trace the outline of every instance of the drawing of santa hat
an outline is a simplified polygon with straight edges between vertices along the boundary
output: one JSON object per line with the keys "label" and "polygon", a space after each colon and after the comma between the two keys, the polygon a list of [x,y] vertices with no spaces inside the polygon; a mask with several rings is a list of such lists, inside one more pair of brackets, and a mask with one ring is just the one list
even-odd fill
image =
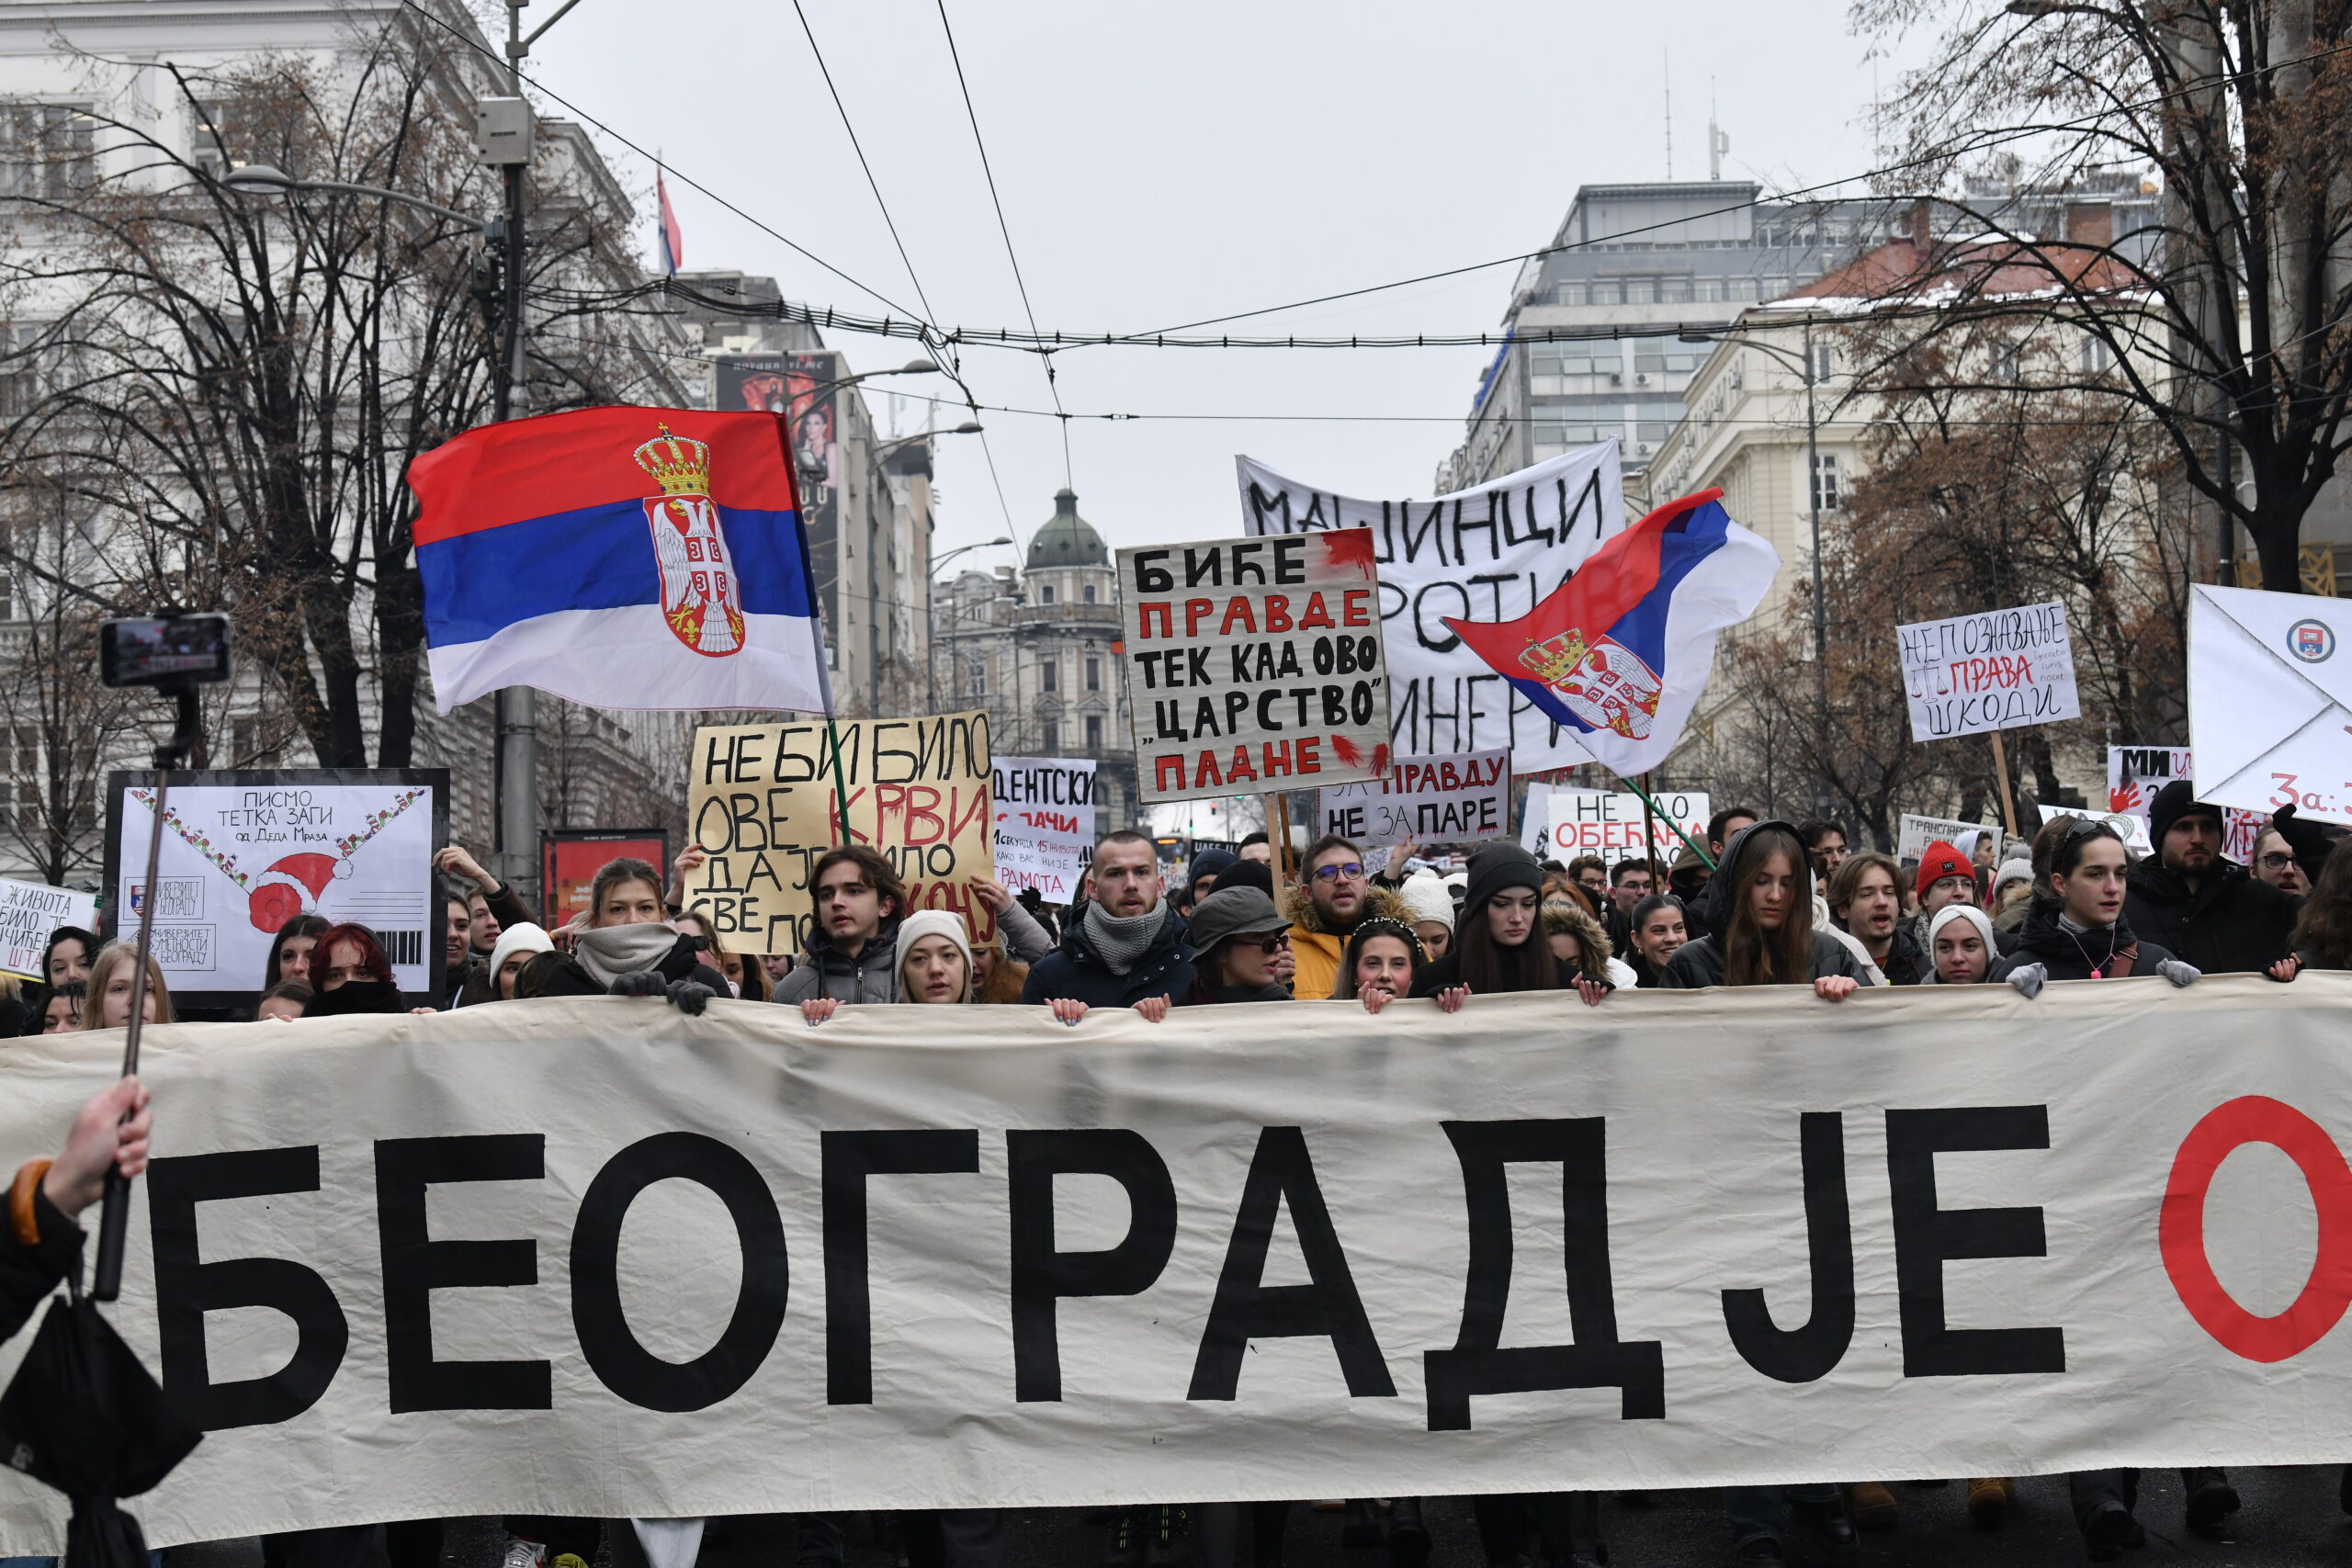
{"label": "drawing of santa hat", "polygon": [[349,874],[348,863],[328,855],[310,852],[286,855],[256,875],[249,893],[249,916],[255,929],[273,934],[296,916],[314,909],[329,883],[337,876]]}

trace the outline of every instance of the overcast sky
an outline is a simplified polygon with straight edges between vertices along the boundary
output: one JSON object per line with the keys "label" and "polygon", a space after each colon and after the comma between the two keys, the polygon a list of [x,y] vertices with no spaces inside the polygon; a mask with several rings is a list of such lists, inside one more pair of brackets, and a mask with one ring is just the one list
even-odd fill
{"label": "overcast sky", "polygon": [[[1870,168],[1874,75],[1892,95],[1895,73],[1846,29],[1844,0],[1670,4],[1352,5],[1209,0],[1172,7],[1051,0],[948,0],[949,14],[1036,320],[1045,329],[1143,331],[1521,253],[1549,242],[1577,186],[1666,177],[1668,50],[1671,51],[1673,175],[1703,179],[1710,97],[1732,141],[1724,176],[1794,188]],[[1244,450],[1307,482],[1372,496],[1429,494],[1489,350],[1223,351],[1095,347],[1057,355],[1060,393],[1070,412],[1261,416],[1069,423],[1069,473],[1083,513],[1116,545],[1239,533],[1232,457]],[[541,40],[530,69],[546,85],[855,278],[899,302],[915,295],[788,0],[584,0]],[[933,311],[944,325],[1021,326],[1024,319],[933,0],[804,0],[808,16]],[[1236,332],[1474,332],[1496,326],[1515,269],[1510,267],[1236,325]],[[774,275],[788,299],[874,312],[876,301],[673,179],[686,265]],[[1063,439],[1055,420],[992,411],[981,415],[1014,530],[1025,543],[1064,481]],[[978,435],[940,443],[937,552],[1008,531]],[[1027,353],[966,349],[967,378],[981,402],[1050,409],[1042,362]],[[915,344],[836,333],[828,337],[861,370],[915,358]],[[880,388],[953,395],[938,377],[872,385],[882,422],[893,416]],[[1416,416],[1421,423],[1314,423],[1304,415]],[[625,176],[650,187],[651,170],[608,144]],[[899,430],[921,428],[926,405],[901,400]],[[1012,558],[1001,547],[964,558],[989,566]]]}

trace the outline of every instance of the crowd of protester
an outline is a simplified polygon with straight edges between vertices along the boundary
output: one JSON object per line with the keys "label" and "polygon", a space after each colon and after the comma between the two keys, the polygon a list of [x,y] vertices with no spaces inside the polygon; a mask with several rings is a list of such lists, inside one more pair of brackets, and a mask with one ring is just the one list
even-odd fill
{"label": "crowd of protester", "polygon": [[[2337,832],[2279,812],[2242,866],[2222,855],[2227,816],[2177,780],[2154,798],[2143,858],[2100,817],[2060,817],[1997,857],[1992,834],[1928,845],[1914,863],[1860,847],[1840,822],[1786,822],[1736,806],[1710,819],[1702,854],[1545,862],[1507,840],[1478,845],[1450,873],[1402,844],[1382,858],[1335,834],[1314,840],[1278,874],[1267,836],[1197,855],[1177,883],[1145,834],[1114,831],[1096,844],[1079,901],[1058,914],[988,882],[971,889],[995,918],[986,942],[954,911],[914,908],[888,857],[865,846],[834,847],[810,862],[811,920],[800,953],[771,956],[731,952],[707,909],[680,902],[691,848],[668,880],[646,862],[616,859],[598,872],[578,917],[550,931],[473,858],[453,847],[434,857],[447,889],[444,991],[427,1006],[401,994],[382,945],[366,927],[300,915],[277,931],[257,985],[254,1018],[282,1021],[611,994],[666,998],[691,1013],[721,998],[794,1004],[812,1028],[855,1006],[1029,1004],[1074,1027],[1094,1009],[1128,1009],[1156,1023],[1172,1009],[1332,998],[1377,1013],[1402,998],[1429,998],[1452,1014],[1487,995],[1560,989],[1598,1009],[1617,990],[1804,985],[1833,1003],[1865,987],[2006,984],[2030,998],[2051,983],[2157,976],[2178,987],[2220,972],[2291,981],[2301,967],[2352,968],[2352,853],[2331,853]],[[111,1156],[130,1170],[145,1153],[145,1093],[130,1081],[91,1103],[122,1126],[111,1142],[78,1122],[67,1156],[18,1180],[22,1220],[0,1252],[0,1328],[12,1328],[61,1268],[62,1242]],[[1858,1529],[1895,1529],[1900,1508],[1885,1484],[1728,1488],[1722,1500],[1738,1562],[1769,1568],[1793,1554],[1851,1561]],[[1253,1563],[1279,1563],[1291,1504],[1205,1504],[1105,1510],[1106,1568],[1192,1562],[1224,1568],[1238,1561],[1245,1516]],[[121,1028],[130,1013],[135,950],[69,926],[50,938],[40,980],[14,998],[25,1033]],[[1603,1563],[1600,1498],[1558,1493],[1475,1499],[1479,1541],[1492,1565]],[[900,1514],[891,1524],[907,1562],[990,1568],[1002,1558],[999,1517],[987,1509]],[[2133,1471],[2072,1476],[2072,1505],[2092,1562],[2143,1542]],[[1418,1564],[1431,1548],[1419,1498],[1332,1500],[1346,1542]],[[512,1517],[507,1568],[589,1568],[605,1536],[600,1520]],[[359,1568],[370,1532],[359,1527],[271,1538],[270,1568]],[[2184,1471],[2188,1529],[2212,1537],[2239,1501],[2223,1472]],[[812,1514],[797,1521],[797,1563],[817,1568],[842,1562],[844,1519]],[[391,1527],[392,1568],[429,1568],[439,1557],[438,1524]],[[1969,1478],[1968,1513],[1993,1529],[2016,1504],[2008,1477]],[[174,1000],[151,960],[144,992],[147,1021],[171,1023]]]}

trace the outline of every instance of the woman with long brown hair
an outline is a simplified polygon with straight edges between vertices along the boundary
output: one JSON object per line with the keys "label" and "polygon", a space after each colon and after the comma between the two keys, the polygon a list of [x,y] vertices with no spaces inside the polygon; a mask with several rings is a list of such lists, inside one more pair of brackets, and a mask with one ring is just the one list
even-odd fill
{"label": "woman with long brown hair", "polygon": [[1611,987],[1607,975],[1557,961],[1544,933],[1540,902],[1546,877],[1532,854],[1513,842],[1498,841],[1480,849],[1470,861],[1465,898],[1456,923],[1453,951],[1420,968],[1413,982],[1412,996],[1428,998],[1459,986],[1474,995],[1576,988],[1588,1004],[1596,1004]]}
{"label": "woman with long brown hair", "polygon": [[2340,846],[2329,852],[2299,915],[2290,946],[2302,966],[2327,969],[2352,969],[2352,852]]}
{"label": "woman with long brown hair", "polygon": [[1692,940],[1675,952],[1660,975],[1659,988],[1698,988],[1719,986],[1810,984],[1824,999],[1839,1000],[1868,980],[1848,947],[1814,927],[1806,852],[1794,828],[1782,820],[1754,822],[1733,836],[1700,899],[1698,914],[1711,934]]}

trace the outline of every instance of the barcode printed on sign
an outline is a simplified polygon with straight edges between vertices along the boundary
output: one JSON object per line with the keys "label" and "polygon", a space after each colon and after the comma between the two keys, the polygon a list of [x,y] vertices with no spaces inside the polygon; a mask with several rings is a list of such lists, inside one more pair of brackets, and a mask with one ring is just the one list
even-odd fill
{"label": "barcode printed on sign", "polygon": [[424,960],[424,932],[418,930],[379,931],[376,934],[390,963],[396,966],[416,964]]}

